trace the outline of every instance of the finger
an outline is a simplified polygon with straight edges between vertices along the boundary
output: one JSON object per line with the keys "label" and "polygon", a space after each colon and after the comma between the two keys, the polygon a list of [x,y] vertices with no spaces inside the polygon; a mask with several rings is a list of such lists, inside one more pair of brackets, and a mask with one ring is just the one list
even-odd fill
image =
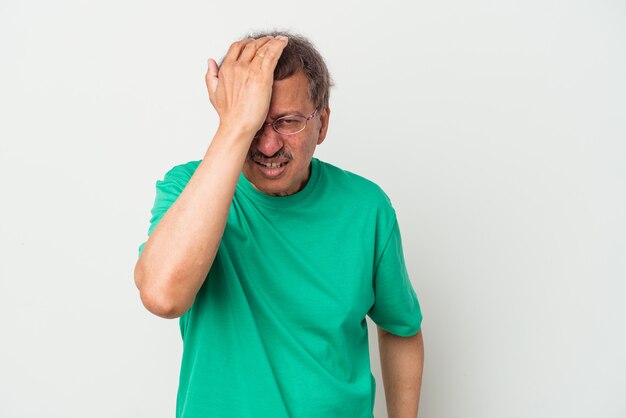
{"label": "finger", "polygon": [[223,61],[225,63],[230,63],[236,61],[239,57],[241,52],[245,46],[249,43],[255,41],[249,38],[247,39],[243,39],[235,42],[230,46],[228,51]]}
{"label": "finger", "polygon": [[208,68],[205,79],[210,98],[214,94],[217,88],[218,82],[218,76],[219,70],[217,64],[214,59],[208,59]]}
{"label": "finger", "polygon": [[252,42],[246,44],[244,48],[241,52],[238,61],[249,62],[254,58],[257,51],[273,38],[272,36],[268,36],[261,38],[257,39]]}
{"label": "finger", "polygon": [[263,62],[266,55],[273,55],[278,54],[279,57],[282,52],[282,49],[286,46],[287,38],[283,36],[279,36],[271,40],[258,50],[255,57],[259,65]]}
{"label": "finger", "polygon": [[259,50],[255,59],[259,58],[260,67],[263,72],[269,72],[273,73],[279,59],[284,49],[288,43],[288,38],[284,36],[278,36],[273,40],[267,43],[264,47]]}

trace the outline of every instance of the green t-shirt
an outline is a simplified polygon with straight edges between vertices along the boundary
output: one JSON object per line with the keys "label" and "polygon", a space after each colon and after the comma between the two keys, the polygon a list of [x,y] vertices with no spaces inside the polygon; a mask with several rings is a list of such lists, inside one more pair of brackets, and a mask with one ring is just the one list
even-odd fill
{"label": "green t-shirt", "polygon": [[[366,315],[385,330],[403,337],[419,332],[422,318],[418,301],[406,271],[396,216],[387,196],[373,182],[313,158],[310,180],[299,193],[283,197],[269,196],[258,191],[241,174],[234,196],[223,237],[213,265],[190,310],[180,318],[183,350],[177,405],[177,418],[243,418],[247,417],[296,418],[372,418],[376,383],[370,370]],[[200,161],[196,161],[173,167],[157,185],[157,192],[149,234],[188,183]]]}

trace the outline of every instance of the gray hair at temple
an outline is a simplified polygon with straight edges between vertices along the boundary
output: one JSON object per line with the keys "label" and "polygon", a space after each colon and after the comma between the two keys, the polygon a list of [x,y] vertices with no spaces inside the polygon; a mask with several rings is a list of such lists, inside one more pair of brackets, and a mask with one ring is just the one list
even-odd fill
{"label": "gray hair at temple", "polygon": [[333,84],[328,69],[324,60],[311,41],[303,36],[284,31],[270,31],[266,32],[253,32],[245,37],[257,39],[266,36],[277,36],[282,35],[288,37],[289,41],[282,53],[274,72],[274,80],[283,80],[293,75],[299,71],[303,71],[308,80],[308,95],[318,111],[329,106],[330,88]]}

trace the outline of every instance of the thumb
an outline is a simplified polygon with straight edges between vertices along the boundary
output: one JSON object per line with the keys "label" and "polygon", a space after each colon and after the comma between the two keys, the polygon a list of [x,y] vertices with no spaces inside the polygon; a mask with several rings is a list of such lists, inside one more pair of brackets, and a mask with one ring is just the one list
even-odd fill
{"label": "thumb", "polygon": [[208,68],[207,73],[205,77],[205,80],[209,94],[212,95],[215,91],[217,87],[218,83],[218,76],[219,70],[217,64],[211,57],[208,61]]}

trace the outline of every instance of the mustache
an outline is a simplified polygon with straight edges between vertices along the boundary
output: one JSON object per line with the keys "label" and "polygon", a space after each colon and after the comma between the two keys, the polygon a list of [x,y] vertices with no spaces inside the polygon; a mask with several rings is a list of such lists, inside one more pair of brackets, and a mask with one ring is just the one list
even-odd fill
{"label": "mustache", "polygon": [[289,161],[293,159],[293,156],[288,152],[283,149],[281,149],[271,156],[268,156],[259,151],[250,151],[248,155],[248,160],[257,161],[275,160],[278,159],[285,160]]}

